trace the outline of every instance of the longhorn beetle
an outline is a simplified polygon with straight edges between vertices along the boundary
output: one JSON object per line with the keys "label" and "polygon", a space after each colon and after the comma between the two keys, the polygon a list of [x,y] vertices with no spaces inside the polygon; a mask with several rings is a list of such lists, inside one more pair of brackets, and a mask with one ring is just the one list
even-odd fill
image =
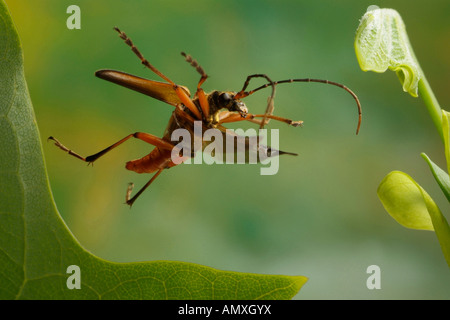
{"label": "longhorn beetle", "polygon": [[[162,138],[148,133],[138,132],[130,134],[108,147],[90,156],[84,157],[66,147],[51,135],[48,139],[54,141],[55,145],[69,154],[81,160],[91,164],[99,158],[131,138],[137,138],[156,147],[149,154],[139,159],[133,160],[126,163],[126,169],[141,173],[155,173],[147,183],[131,198],[133,184],[129,185],[126,194],[126,203],[131,207],[136,200],[144,191],[161,173],[165,169],[171,168],[191,157],[197,150],[193,148],[191,154],[181,154],[179,161],[174,162],[171,156],[175,146],[171,140],[171,135],[174,130],[181,128],[187,129],[193,135],[193,126],[195,121],[201,121],[203,130],[211,128],[218,128],[224,135],[229,134],[223,124],[241,121],[248,121],[259,124],[262,129],[270,119],[286,123],[294,127],[302,125],[303,121],[295,121],[273,115],[273,102],[275,91],[275,86],[283,83],[306,82],[315,82],[333,85],[341,88],[350,93],[356,102],[359,116],[356,135],[359,131],[361,122],[361,105],[356,95],[348,88],[341,84],[327,80],[304,78],[273,81],[265,74],[252,74],[247,77],[242,89],[237,92],[215,90],[206,94],[201,87],[208,76],[200,65],[189,55],[182,53],[186,61],[192,65],[201,76],[197,86],[195,95],[192,99],[189,89],[175,83],[156,68],[145,58],[124,32],[115,26],[114,30],[118,32],[120,38],[128,45],[144,66],[148,68],[166,82],[161,82],[142,78],[119,71],[111,70],[100,70],[95,73],[96,77],[112,82],[162,101],[175,107]],[[268,101],[265,114],[250,114],[242,99],[269,86],[273,89]],[[249,91],[245,91],[253,78],[266,78],[267,83]],[[268,157],[284,154],[296,155],[297,154],[272,149],[268,147],[264,147]],[[203,149],[206,144],[202,144]],[[251,147],[247,143],[246,147]]]}

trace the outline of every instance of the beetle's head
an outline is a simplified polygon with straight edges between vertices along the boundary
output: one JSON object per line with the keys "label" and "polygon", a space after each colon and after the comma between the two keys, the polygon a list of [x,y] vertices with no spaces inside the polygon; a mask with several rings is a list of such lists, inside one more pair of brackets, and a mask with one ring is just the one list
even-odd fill
{"label": "beetle's head", "polygon": [[230,111],[234,111],[238,112],[244,119],[246,117],[248,112],[248,108],[246,107],[245,103],[238,99],[235,99],[235,92],[220,92],[219,94],[218,92],[217,100],[218,104],[221,108],[225,108],[229,110]]}

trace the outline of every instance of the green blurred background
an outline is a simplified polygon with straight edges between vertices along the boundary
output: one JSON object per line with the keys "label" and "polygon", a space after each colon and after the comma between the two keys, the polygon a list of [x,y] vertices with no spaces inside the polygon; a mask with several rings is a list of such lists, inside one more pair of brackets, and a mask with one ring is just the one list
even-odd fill
{"label": "green blurred background", "polygon": [[[395,8],[402,15],[417,57],[443,109],[449,102],[450,46],[449,1],[331,1],[126,1],[6,0],[20,35],[25,57],[25,72],[39,127],[51,186],[59,211],[75,236],[86,249],[105,259],[120,262],[155,260],[176,260],[197,263],[224,270],[271,274],[304,275],[310,279],[296,299],[450,299],[450,273],[434,233],[409,230],[398,225],[384,210],[376,194],[377,185],[388,172],[398,169],[408,173],[426,189],[446,214],[449,208],[420,154],[425,151],[440,167],[445,167],[442,143],[421,100],[404,93],[395,74],[364,73],[359,68],[353,49],[354,35],[360,19],[369,5]],[[130,209],[123,204],[128,181],[140,187],[151,177],[124,170],[124,162],[146,155],[152,148],[140,141],[130,141],[96,162],[93,168],[65,154],[46,141],[51,134],[82,155],[91,155],[132,132],[142,131],[161,136],[173,107],[94,77],[94,71],[104,68],[116,69],[158,80],[150,71],[145,69],[113,30],[114,25],[124,30],[148,59],[175,82],[194,88],[200,76],[178,54],[184,50],[197,59],[210,76],[204,86],[206,90],[239,90],[248,74],[265,73],[275,80],[304,77],[322,78],[344,83],[358,94],[363,106],[363,120],[360,136],[355,136],[357,117],[355,102],[346,92],[335,87],[316,84],[295,84],[278,86],[275,114],[306,122],[303,128],[293,128],[271,122],[269,128],[280,128],[280,149],[300,153],[299,157],[281,157],[278,175],[261,176],[257,165],[182,165],[164,172]],[[67,6],[77,4],[81,9],[81,31],[66,28]],[[373,263],[381,267],[381,290],[368,290],[366,268]],[[252,112],[263,112],[269,91],[245,99]]]}

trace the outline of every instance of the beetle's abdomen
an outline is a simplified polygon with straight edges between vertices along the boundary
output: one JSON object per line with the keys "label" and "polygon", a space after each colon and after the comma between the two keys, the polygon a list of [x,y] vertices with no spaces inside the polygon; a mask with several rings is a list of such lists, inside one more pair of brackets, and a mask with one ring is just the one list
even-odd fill
{"label": "beetle's abdomen", "polygon": [[149,154],[139,159],[134,160],[126,162],[126,169],[139,173],[150,173],[160,170],[158,169],[163,169],[172,167],[176,165],[171,160],[171,150],[160,149],[157,147],[152,150]]}

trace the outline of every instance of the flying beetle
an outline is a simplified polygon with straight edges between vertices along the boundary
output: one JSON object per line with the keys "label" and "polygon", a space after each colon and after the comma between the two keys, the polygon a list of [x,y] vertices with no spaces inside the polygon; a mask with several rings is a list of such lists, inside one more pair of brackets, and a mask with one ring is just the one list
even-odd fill
{"label": "flying beetle", "polygon": [[[273,101],[275,93],[275,86],[283,83],[306,82],[315,82],[333,85],[341,88],[350,93],[356,102],[358,110],[358,123],[356,134],[358,134],[362,116],[360,103],[358,97],[347,87],[341,84],[326,80],[305,78],[301,79],[291,79],[279,81],[272,81],[266,74],[254,74],[247,77],[242,89],[238,92],[228,91],[214,91],[207,93],[202,89],[202,85],[208,77],[202,67],[189,55],[182,53],[186,61],[194,67],[201,77],[198,83],[193,99],[188,88],[175,83],[156,68],[143,56],[127,35],[118,28],[114,27],[120,37],[140,60],[143,65],[165,81],[161,82],[142,78],[119,71],[102,69],[97,71],[95,75],[100,78],[139,92],[164,102],[175,107],[162,138],[148,133],[138,132],[130,134],[106,148],[92,155],[84,157],[66,147],[54,137],[50,136],[47,140],[53,140],[56,146],[71,155],[90,164],[131,138],[136,138],[150,144],[155,147],[150,153],[139,159],[126,162],[126,169],[140,173],[154,173],[150,180],[131,198],[133,183],[129,185],[126,194],[126,203],[131,207],[136,200],[164,170],[173,167],[194,155],[196,151],[193,146],[192,154],[180,154],[181,161],[174,162],[172,158],[172,152],[175,146],[171,139],[171,135],[175,129],[183,128],[194,134],[193,129],[194,122],[201,121],[202,130],[213,128],[219,129],[224,135],[229,134],[223,124],[241,121],[248,121],[259,124],[261,129],[271,120],[279,121],[295,127],[302,125],[303,121],[295,121],[273,115]],[[272,87],[272,93],[268,100],[265,114],[257,114],[249,113],[247,106],[240,100],[267,87]],[[252,90],[246,91],[252,78],[265,78],[268,82]],[[297,155],[296,154],[273,149],[264,145],[267,156],[277,156],[283,154]],[[204,142],[201,147],[205,147]]]}

